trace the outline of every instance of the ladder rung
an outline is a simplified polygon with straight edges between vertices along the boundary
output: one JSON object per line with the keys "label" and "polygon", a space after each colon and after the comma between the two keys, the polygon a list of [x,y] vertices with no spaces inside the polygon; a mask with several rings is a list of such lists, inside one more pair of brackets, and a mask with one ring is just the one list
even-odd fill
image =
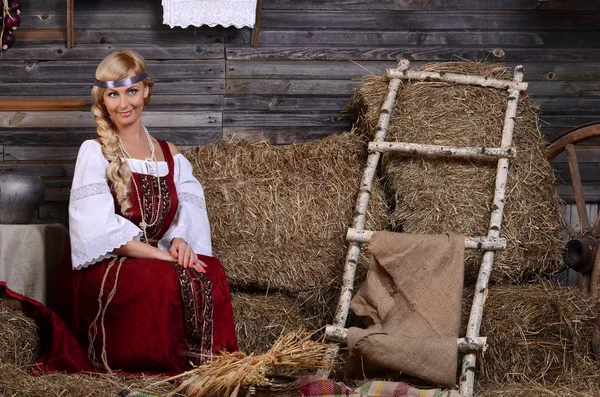
{"label": "ladder rung", "polygon": [[409,70],[388,69],[388,78],[398,78],[406,80],[416,80],[432,82],[449,82],[468,85],[476,85],[484,87],[491,87],[501,89],[514,89],[519,91],[523,91],[527,90],[528,84],[525,82],[510,80],[504,80],[478,76],[463,75],[454,73],[417,71]]}
{"label": "ladder rung", "polygon": [[[473,339],[467,338],[458,338],[457,341],[458,352],[462,354],[467,353],[480,352],[485,350],[487,341],[487,337],[478,337]],[[345,328],[338,327],[331,325],[326,325],[326,335],[328,339],[334,342],[342,343],[346,343],[348,330],[349,329]]]}
{"label": "ladder rung", "polygon": [[369,151],[389,152],[389,151],[405,153],[438,156],[449,156],[465,158],[484,159],[513,158],[515,154],[515,148],[483,147],[466,147],[444,146],[422,144],[399,142],[370,142],[368,146]]}
{"label": "ladder rung", "polygon": [[[490,251],[501,250],[506,248],[506,238],[491,238],[483,236],[475,236],[473,237],[465,237],[465,249],[476,249]],[[372,237],[375,232],[368,230],[360,230],[352,228],[349,228],[346,236],[346,240],[349,241],[361,243],[367,243]]]}

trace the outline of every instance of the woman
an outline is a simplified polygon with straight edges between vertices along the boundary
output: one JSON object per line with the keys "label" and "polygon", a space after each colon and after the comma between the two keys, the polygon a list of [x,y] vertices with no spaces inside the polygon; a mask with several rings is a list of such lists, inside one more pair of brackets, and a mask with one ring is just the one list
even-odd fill
{"label": "woman", "polygon": [[98,65],[92,96],[94,103],[92,107],[99,137],[83,143],[78,154],[69,205],[72,268],[70,288],[63,287],[54,305],[82,345],[88,346],[88,354],[92,361],[106,370],[115,369],[129,371],[180,372],[185,370],[190,362],[200,364],[220,350],[237,351],[237,345],[228,284],[221,263],[211,256],[211,240],[202,187],[192,174],[192,166],[173,144],[154,139],[142,124],[141,116],[144,108],[150,101],[154,83],[148,76],[144,59],[135,50],[112,52]]}

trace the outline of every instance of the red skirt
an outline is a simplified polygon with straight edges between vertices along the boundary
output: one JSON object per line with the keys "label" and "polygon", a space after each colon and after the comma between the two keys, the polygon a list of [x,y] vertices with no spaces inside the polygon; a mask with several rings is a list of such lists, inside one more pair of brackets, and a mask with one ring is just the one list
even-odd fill
{"label": "red skirt", "polygon": [[[62,285],[50,305],[62,317],[85,352],[87,352],[90,326],[96,321],[96,336],[92,346],[98,363],[102,363],[102,352],[111,369],[132,372],[180,373],[188,369],[190,362],[200,363],[211,354],[224,350],[234,351],[238,349],[229,287],[222,265],[215,257],[197,256],[208,265],[206,275],[184,269],[169,262],[155,259],[127,259],[120,266],[118,260],[110,267],[111,260],[107,259],[81,270],[70,271],[64,268],[72,282],[65,284],[65,274],[58,274],[58,285]],[[77,351],[74,357],[59,346],[72,347],[72,341],[65,341],[64,331],[49,340],[51,349],[47,349],[40,362],[48,369],[69,371],[88,370],[90,361],[78,363],[82,354]],[[100,304],[105,308],[102,319]],[[100,292],[105,277],[104,286]]]}

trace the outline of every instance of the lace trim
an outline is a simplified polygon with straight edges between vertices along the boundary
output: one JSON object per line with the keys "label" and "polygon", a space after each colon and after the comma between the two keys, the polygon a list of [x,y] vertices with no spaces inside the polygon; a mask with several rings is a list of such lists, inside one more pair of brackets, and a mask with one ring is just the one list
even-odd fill
{"label": "lace trim", "polygon": [[78,188],[71,191],[70,196],[69,202],[73,203],[88,197],[105,194],[111,194],[108,185],[104,182],[98,182],[100,183],[95,183],[84,185]]}
{"label": "lace trim", "polygon": [[187,202],[192,204],[201,209],[202,210],[206,210],[205,198],[201,196],[191,193],[184,192],[179,194],[178,193],[178,197],[179,203]]}
{"label": "lace trim", "polygon": [[163,0],[163,23],[168,25],[172,28],[178,26],[184,28],[191,25],[196,26],[207,25],[211,27],[218,25],[225,27],[232,26],[239,28],[246,26],[253,28],[255,23],[257,0],[237,0],[233,1],[221,0],[217,2],[213,0]]}
{"label": "lace trim", "polygon": [[116,256],[111,252],[115,249],[134,239],[140,239],[142,232],[132,222],[126,222],[118,230],[107,233],[85,242],[73,242],[71,256],[72,254],[72,265],[75,270],[87,267],[104,259],[109,257]]}

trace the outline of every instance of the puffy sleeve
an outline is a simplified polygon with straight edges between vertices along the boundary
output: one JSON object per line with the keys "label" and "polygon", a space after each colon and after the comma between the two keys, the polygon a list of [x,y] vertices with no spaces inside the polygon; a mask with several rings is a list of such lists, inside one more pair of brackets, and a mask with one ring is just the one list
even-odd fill
{"label": "puffy sleeve", "polygon": [[108,257],[115,256],[112,251],[133,239],[139,239],[142,233],[140,229],[130,221],[123,217],[116,214],[113,196],[111,194],[106,175],[108,162],[102,154],[100,144],[92,139],[83,143],[79,151],[76,163],[69,205],[69,227],[71,246],[72,265],[74,269],[81,269]]}
{"label": "puffy sleeve", "polygon": [[179,204],[175,217],[170,227],[162,238],[158,243],[158,248],[169,251],[171,239],[178,237],[184,239],[196,253],[208,256],[212,256],[210,229],[206,207],[204,194],[202,186],[193,175],[191,163],[181,154],[174,155],[174,180],[176,187]]}

